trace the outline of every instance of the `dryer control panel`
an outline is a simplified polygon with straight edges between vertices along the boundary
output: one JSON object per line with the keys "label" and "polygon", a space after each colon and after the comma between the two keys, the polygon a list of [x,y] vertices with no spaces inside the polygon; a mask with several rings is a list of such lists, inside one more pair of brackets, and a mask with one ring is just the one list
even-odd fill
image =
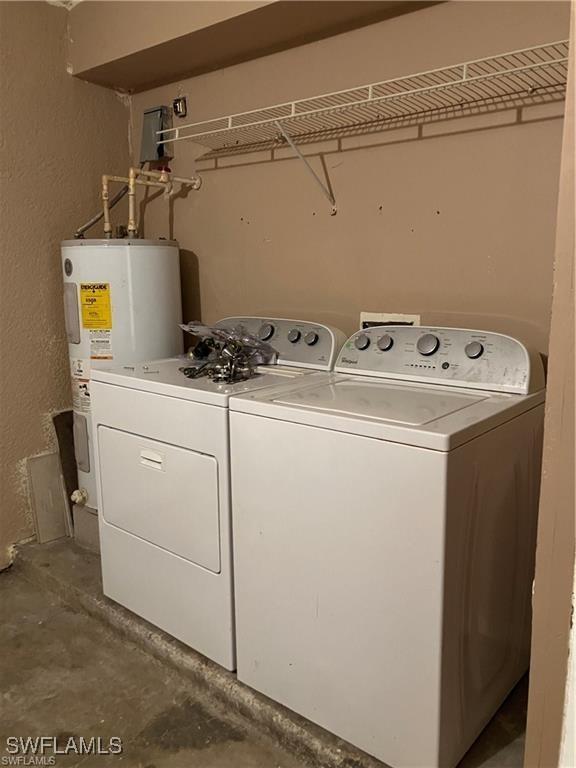
{"label": "dryer control panel", "polygon": [[542,360],[538,354],[530,353],[522,343],[512,337],[492,332],[449,328],[406,326],[380,326],[359,331],[346,341],[337,360],[335,370],[344,373],[355,373],[385,378],[444,384],[469,388],[524,394],[540,390],[544,387],[544,374]]}
{"label": "dryer control panel", "polygon": [[271,345],[278,353],[278,364],[331,371],[345,339],[344,333],[333,327],[307,321],[260,317],[229,317],[218,321],[214,326],[222,328],[242,326],[251,334]]}

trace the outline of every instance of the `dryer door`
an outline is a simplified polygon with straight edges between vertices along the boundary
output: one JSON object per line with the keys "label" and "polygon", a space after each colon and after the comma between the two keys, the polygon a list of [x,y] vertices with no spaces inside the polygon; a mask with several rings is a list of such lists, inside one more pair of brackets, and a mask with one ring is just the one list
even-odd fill
{"label": "dryer door", "polygon": [[102,513],[106,522],[216,573],[220,572],[218,481],[218,464],[214,457],[118,430],[101,426],[98,430],[102,499]]}

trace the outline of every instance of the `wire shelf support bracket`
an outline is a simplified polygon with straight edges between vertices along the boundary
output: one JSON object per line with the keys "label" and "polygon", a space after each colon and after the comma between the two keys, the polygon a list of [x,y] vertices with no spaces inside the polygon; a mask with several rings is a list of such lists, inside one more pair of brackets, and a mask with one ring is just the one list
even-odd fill
{"label": "wire shelf support bracket", "polygon": [[285,129],[280,122],[276,121],[276,125],[280,133],[293,150],[298,157],[304,164],[306,168],[312,176],[324,195],[331,204],[331,215],[335,215],[337,212],[336,200],[332,192],[324,182],[319,177],[312,166],[296,145],[289,134]]}

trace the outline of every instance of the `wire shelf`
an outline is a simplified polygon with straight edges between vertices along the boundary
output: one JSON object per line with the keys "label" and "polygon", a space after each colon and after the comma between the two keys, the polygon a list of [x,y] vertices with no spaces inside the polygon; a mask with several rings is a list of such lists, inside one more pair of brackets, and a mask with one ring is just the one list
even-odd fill
{"label": "wire shelf", "polygon": [[297,142],[312,141],[331,132],[345,131],[349,134],[373,129],[378,131],[403,120],[444,113],[451,118],[474,106],[496,107],[501,104],[528,103],[546,98],[563,98],[567,80],[568,41],[564,40],[456,65],[340,91],[159,131],[159,144],[189,140],[206,147],[211,157],[231,152],[250,151],[287,144],[279,125]]}

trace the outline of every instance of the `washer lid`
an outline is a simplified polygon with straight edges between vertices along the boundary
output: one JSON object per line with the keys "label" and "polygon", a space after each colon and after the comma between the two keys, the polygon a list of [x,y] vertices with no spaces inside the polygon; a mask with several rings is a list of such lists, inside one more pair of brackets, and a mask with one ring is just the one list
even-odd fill
{"label": "washer lid", "polygon": [[544,390],[524,396],[426,384],[412,384],[356,375],[320,374],[298,383],[298,387],[287,385],[231,397],[230,410],[268,418],[440,451],[448,451],[544,402]]}
{"label": "washer lid", "polygon": [[323,387],[308,388],[279,397],[274,400],[277,404],[307,408],[329,413],[368,418],[382,422],[391,422],[409,425],[424,425],[487,399],[487,395],[471,395],[438,389],[397,385],[371,380],[355,380],[345,379]]}

